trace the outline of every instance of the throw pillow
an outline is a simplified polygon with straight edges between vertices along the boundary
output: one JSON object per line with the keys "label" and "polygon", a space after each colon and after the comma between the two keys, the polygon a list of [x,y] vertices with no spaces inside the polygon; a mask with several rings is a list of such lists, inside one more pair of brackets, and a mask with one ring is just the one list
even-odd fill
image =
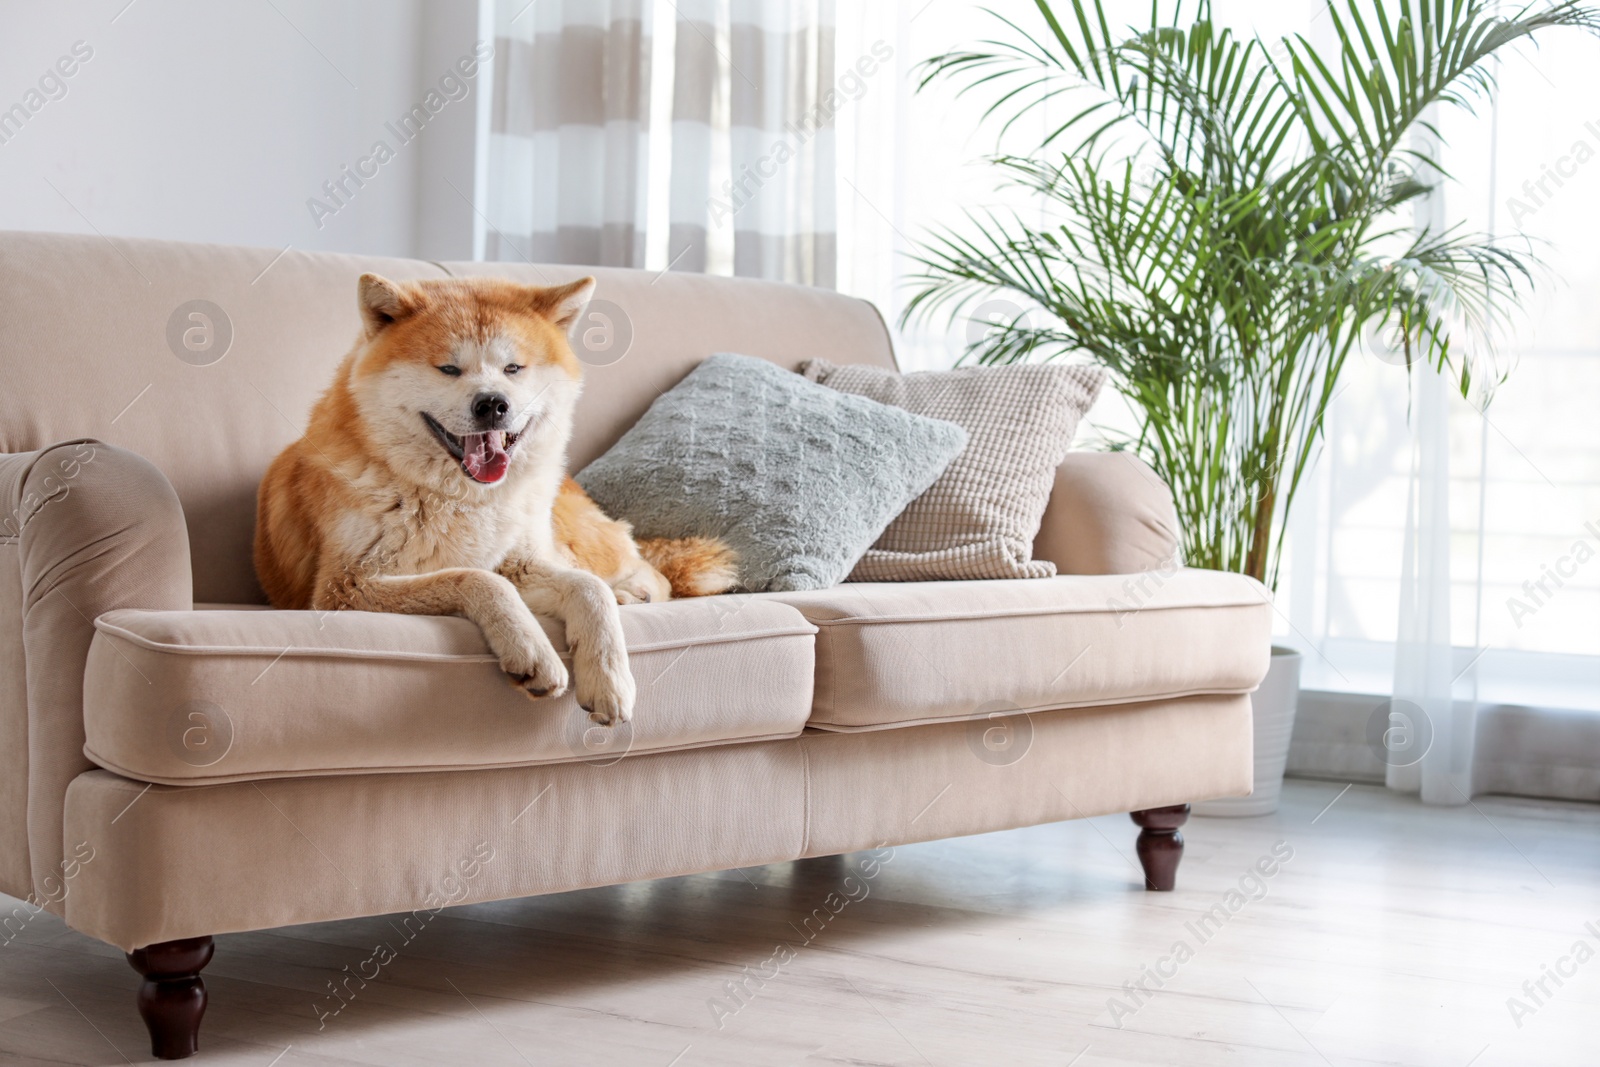
{"label": "throw pillow", "polygon": [[822,359],[801,366],[805,377],[829,387],[958,424],[968,432],[969,445],[930,488],[894,520],[852,571],[852,581],[894,581],[1049,577],[1056,572],[1052,562],[1032,560],[1032,546],[1050,496],[1056,468],[1063,462],[1080,420],[1096,398],[1105,378],[1103,369],[1081,365],[1030,364],[902,374],[875,367],[834,365]]}
{"label": "throw pillow", "polygon": [[838,584],[894,517],[936,480],[966,443],[966,432],[956,425],[822,387],[762,359],[725,353],[711,356],[650,407],[611,449],[575,477],[606,513],[632,523],[637,537],[719,536],[739,553],[742,587],[750,592],[818,589]]}

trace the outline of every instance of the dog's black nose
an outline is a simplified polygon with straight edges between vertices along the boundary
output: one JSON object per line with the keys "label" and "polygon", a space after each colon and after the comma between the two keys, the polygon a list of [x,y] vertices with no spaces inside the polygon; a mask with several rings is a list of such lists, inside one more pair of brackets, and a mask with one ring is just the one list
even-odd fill
{"label": "dog's black nose", "polygon": [[481,393],[474,398],[471,409],[474,417],[479,423],[488,426],[496,425],[507,416],[510,410],[510,403],[507,397],[498,393]]}

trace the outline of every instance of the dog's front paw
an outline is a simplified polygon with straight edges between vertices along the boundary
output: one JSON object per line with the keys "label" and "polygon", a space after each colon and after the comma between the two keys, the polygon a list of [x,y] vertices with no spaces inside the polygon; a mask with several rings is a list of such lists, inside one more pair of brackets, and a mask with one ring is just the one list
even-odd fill
{"label": "dog's front paw", "polygon": [[619,667],[578,672],[576,699],[592,721],[603,726],[617,726],[630,720],[636,697],[636,685],[625,661]]}
{"label": "dog's front paw", "polygon": [[500,664],[512,684],[531,699],[559,696],[568,689],[569,676],[565,665],[548,641],[532,640],[530,634],[528,639],[516,642],[516,647],[500,655]]}

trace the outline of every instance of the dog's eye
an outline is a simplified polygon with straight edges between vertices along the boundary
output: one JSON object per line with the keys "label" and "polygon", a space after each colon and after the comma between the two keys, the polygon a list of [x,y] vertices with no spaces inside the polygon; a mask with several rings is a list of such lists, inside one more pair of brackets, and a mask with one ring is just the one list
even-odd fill
{"label": "dog's eye", "polygon": [[450,364],[439,366],[438,369],[447,376],[455,377],[459,377],[461,373],[460,367]]}
{"label": "dog's eye", "polygon": [[514,375],[524,367],[515,363],[507,365],[504,369],[504,373],[509,376]]}

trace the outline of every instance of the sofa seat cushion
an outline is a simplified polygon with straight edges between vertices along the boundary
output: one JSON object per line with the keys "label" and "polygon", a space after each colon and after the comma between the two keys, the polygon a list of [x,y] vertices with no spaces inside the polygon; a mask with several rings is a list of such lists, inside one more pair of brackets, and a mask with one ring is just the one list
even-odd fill
{"label": "sofa seat cushion", "polygon": [[1236,574],[1174,568],[1135,575],[1067,576],[1038,579],[901,583],[848,583],[828,590],[762,594],[792,606],[817,626],[817,672],[811,726],[829,730],[869,730],[1030,711],[1145,701],[1191,695],[1251,692],[1265,675],[1269,662],[1272,609],[1268,592],[1256,581]]}
{"label": "sofa seat cushion", "polygon": [[[510,686],[475,625],[460,618],[367,613],[254,610],[159,611],[117,610],[99,617],[88,658],[84,694],[86,756],[109,770],[143,781],[176,785],[333,774],[501,767],[585,761],[606,764],[625,755],[794,736],[804,728],[811,709],[814,627],[788,605],[745,597],[721,597],[627,606],[620,612],[639,693],[632,721],[613,730],[592,724],[569,693],[534,702]],[[558,627],[546,626],[558,649],[566,649]]]}

